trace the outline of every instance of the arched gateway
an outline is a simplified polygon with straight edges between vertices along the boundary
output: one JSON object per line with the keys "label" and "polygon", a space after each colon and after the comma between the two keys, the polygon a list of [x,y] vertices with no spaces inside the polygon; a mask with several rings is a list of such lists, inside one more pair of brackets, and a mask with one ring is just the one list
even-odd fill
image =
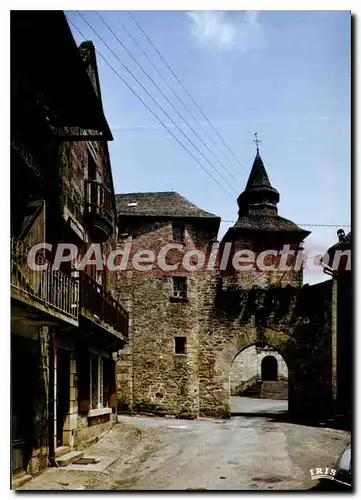
{"label": "arched gateway", "polygon": [[230,372],[232,364],[240,352],[253,345],[260,346],[269,346],[277,350],[286,362],[288,369],[289,391],[289,412],[292,412],[294,405],[298,406],[295,395],[294,388],[294,375],[300,372],[300,368],[297,355],[297,345],[294,338],[288,334],[268,328],[263,329],[262,336],[262,342],[260,342],[259,333],[256,329],[248,326],[234,334],[224,343],[222,348],[217,353],[214,368],[214,375],[212,378],[212,384],[203,385],[200,380],[200,414],[212,414],[219,417],[230,417]]}

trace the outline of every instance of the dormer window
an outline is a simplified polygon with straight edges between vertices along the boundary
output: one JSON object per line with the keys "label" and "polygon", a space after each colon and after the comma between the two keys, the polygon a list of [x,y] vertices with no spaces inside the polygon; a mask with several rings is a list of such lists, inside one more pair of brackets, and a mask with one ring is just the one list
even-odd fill
{"label": "dormer window", "polygon": [[184,242],[185,230],[184,225],[180,224],[174,224],[172,225],[173,233],[173,241],[178,242]]}

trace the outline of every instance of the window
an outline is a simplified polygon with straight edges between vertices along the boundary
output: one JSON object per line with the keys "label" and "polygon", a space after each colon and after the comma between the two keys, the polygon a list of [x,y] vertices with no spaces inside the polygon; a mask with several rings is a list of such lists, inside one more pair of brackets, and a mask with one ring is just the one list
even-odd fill
{"label": "window", "polygon": [[186,337],[176,337],[174,338],[175,344],[175,354],[186,354]]}
{"label": "window", "polygon": [[101,356],[93,355],[90,358],[90,399],[91,405],[93,409],[98,409],[103,407],[103,360]]}
{"label": "window", "polygon": [[184,235],[185,231],[184,229],[184,225],[177,224],[173,224],[173,241],[179,242],[183,242],[184,240]]}
{"label": "window", "polygon": [[184,277],[180,277],[176,276],[178,277],[173,277],[173,297],[181,299],[186,299],[187,295],[187,279]]}

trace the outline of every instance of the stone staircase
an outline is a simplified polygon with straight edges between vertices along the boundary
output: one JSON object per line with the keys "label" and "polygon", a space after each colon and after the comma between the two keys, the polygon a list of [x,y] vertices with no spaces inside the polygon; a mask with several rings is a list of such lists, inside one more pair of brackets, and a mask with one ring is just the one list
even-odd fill
{"label": "stone staircase", "polygon": [[284,400],[288,400],[288,382],[283,380],[279,380],[277,381],[256,381],[250,386],[238,395],[242,397],[255,398],[263,399]]}
{"label": "stone staircase", "polygon": [[238,394],[238,395],[242,397],[255,398],[261,398],[262,381],[256,381],[250,386],[242,392]]}
{"label": "stone staircase", "polygon": [[262,382],[261,395],[259,396],[263,399],[284,400],[288,400],[288,381],[279,380],[277,381],[266,381]]}

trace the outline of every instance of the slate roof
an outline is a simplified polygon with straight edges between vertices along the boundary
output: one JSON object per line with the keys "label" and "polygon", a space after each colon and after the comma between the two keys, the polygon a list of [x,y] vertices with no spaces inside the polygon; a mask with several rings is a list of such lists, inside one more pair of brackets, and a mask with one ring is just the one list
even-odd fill
{"label": "slate roof", "polygon": [[271,184],[258,149],[255,157],[251,171],[245,189],[240,195],[238,199],[239,211],[239,217],[233,228],[235,230],[241,230],[278,231],[302,233],[302,237],[306,237],[310,232],[303,229],[293,222],[278,215],[277,205],[279,201],[279,193]]}
{"label": "slate roof", "polygon": [[261,157],[258,150],[249,176],[249,178],[246,186],[246,190],[257,187],[263,186],[270,187],[273,189],[270,182],[265,168]]}
{"label": "slate roof", "polygon": [[246,216],[240,217],[233,227],[236,229],[247,229],[267,231],[302,232],[306,235],[310,234],[310,232],[303,229],[293,222],[276,214],[275,215],[255,214],[247,214]]}
{"label": "slate roof", "polygon": [[176,192],[156,192],[134,193],[119,194],[115,195],[117,212],[118,216],[139,216],[160,217],[183,218],[191,218],[212,219],[220,221],[220,217],[214,214],[204,211]]}

